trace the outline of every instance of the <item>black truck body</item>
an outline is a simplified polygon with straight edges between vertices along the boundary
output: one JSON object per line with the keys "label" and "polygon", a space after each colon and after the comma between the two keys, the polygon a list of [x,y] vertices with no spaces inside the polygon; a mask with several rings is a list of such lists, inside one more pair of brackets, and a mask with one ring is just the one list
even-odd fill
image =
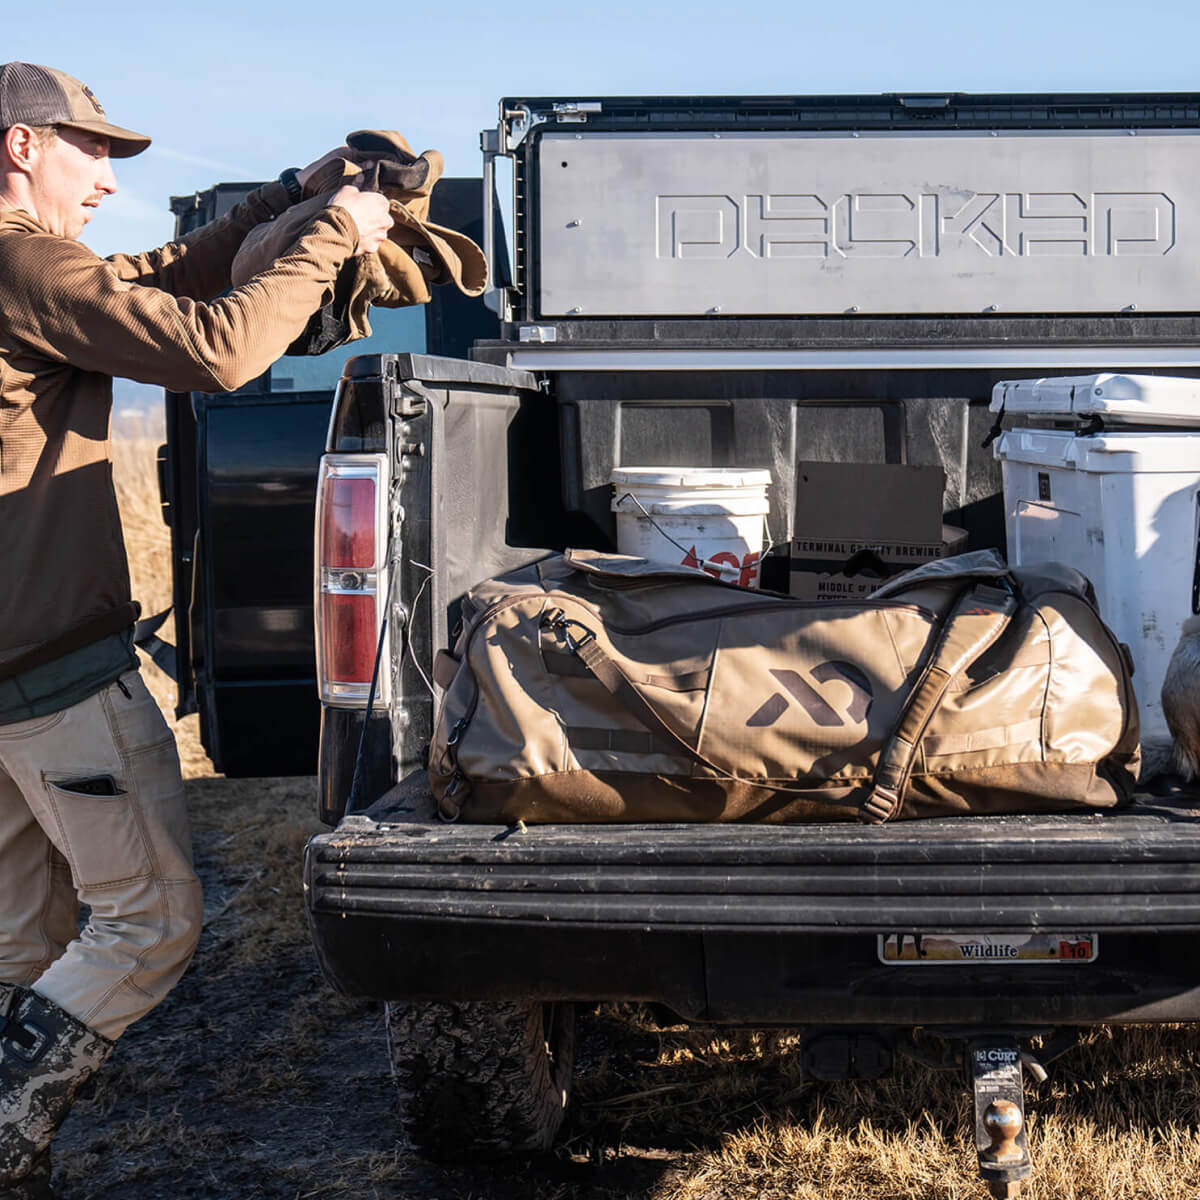
{"label": "black truck body", "polygon": [[[1177,791],[1112,814],[926,820],[870,827],[629,826],[500,828],[439,823],[422,771],[434,713],[433,654],[449,642],[461,596],[472,583],[565,546],[616,547],[608,476],[615,465],[769,466],[771,540],[786,547],[794,528],[795,465],[800,459],[940,465],[947,473],[944,519],[969,531],[969,548],[1005,547],[999,467],[985,447],[992,387],[1001,379],[1110,370],[1200,376],[1200,321],[1181,300],[1191,247],[1185,187],[1195,168],[1169,165],[1200,127],[1200,94],[1143,95],[505,99],[498,129],[486,131],[482,237],[498,281],[487,298],[499,322],[458,361],[384,348],[346,361],[324,447],[329,463],[374,457],[383,532],[378,583],[390,627],[372,704],[324,696],[320,745],[321,817],[334,828],[306,848],[305,895],[317,955],[335,987],[402,1005],[652,1000],[693,1021],[820,1026],[840,1032],[830,1072],[855,1075],[855,1030],[871,1029],[888,1045],[913,1026],[1003,1039],[1099,1022],[1200,1021],[1200,800]],[[1086,941],[1088,955],[1041,961],[884,962],[881,938],[941,932],[968,935],[1054,934]],[[501,243],[493,198],[496,163],[512,167],[511,260]],[[764,559],[763,586],[787,590],[787,548]],[[905,179],[944,146],[946,175]],[[999,1189],[1022,1175],[991,1164],[983,1173]],[[200,685],[213,730],[223,705]],[[787,157],[818,165],[786,176]]]}
{"label": "black truck body", "polygon": [[[158,457],[164,518],[171,529],[178,693],[177,716],[199,712],[203,743],[217,770],[231,777],[310,774],[317,770],[320,716],[314,661],[312,546],[317,467],[329,435],[331,400],[347,357],[378,346],[464,358],[475,340],[496,335],[498,321],[484,306],[443,287],[425,309],[374,311],[372,338],[316,358],[281,358],[262,376],[230,394],[166,393],[166,441]],[[171,198],[179,237],[225,214],[259,184],[226,182],[201,193]],[[431,206],[431,219],[481,238],[482,225],[478,179],[441,180]]]}

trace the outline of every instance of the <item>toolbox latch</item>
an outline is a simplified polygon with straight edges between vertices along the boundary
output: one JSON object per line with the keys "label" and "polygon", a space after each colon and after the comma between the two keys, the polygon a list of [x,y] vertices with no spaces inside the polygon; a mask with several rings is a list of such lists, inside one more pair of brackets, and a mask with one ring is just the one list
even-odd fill
{"label": "toolbox latch", "polygon": [[598,114],[603,110],[600,101],[565,101],[553,103],[552,110],[556,120],[560,123],[585,123],[589,114]]}

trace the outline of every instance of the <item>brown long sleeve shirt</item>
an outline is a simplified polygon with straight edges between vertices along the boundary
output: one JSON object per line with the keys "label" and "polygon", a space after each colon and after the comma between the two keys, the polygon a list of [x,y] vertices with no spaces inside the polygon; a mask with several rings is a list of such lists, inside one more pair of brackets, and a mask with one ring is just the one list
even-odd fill
{"label": "brown long sleeve shirt", "polygon": [[284,256],[243,286],[225,294],[232,259],[248,230],[286,210],[288,197],[277,182],[257,190],[226,216],[180,240],[141,255],[101,259],[79,242],[49,234],[24,210],[0,211],[0,678],[111,634],[132,621],[128,571],[112,479],[109,441],[113,375],[183,391],[232,391],[268,369],[330,295],[339,268],[356,247],[357,229],[349,212],[328,208],[308,225]]}

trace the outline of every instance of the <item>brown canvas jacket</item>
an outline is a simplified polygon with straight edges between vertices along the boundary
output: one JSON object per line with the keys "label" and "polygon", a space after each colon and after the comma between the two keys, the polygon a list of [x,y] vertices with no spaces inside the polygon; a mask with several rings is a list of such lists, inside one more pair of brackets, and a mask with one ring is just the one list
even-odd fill
{"label": "brown canvas jacket", "polygon": [[268,369],[328,297],[340,266],[353,253],[358,233],[350,214],[339,208],[318,213],[271,268],[227,295],[231,262],[247,231],[287,209],[287,196],[280,184],[261,187],[224,217],[182,239],[140,255],[101,259],[79,242],[51,235],[23,210],[0,212],[0,676],[9,675],[126,626],[133,619],[128,573],[112,479],[109,442],[113,375],[180,391],[225,391],[237,388]]}

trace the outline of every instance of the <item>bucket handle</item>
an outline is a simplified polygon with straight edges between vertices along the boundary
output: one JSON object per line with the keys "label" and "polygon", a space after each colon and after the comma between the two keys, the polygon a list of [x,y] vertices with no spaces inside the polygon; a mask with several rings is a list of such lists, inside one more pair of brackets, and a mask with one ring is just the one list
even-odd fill
{"label": "bucket handle", "polygon": [[[644,518],[668,541],[681,551],[685,557],[694,553],[694,548],[686,547],[667,532],[644,507],[636,495],[628,490],[616,500],[618,506],[627,499],[632,500]],[[706,559],[697,560],[697,570],[708,566],[723,574],[731,569],[728,563]],[[760,551],[760,557],[764,557],[777,547],[787,543],[773,541],[764,518],[764,526],[767,530],[768,545]]]}

